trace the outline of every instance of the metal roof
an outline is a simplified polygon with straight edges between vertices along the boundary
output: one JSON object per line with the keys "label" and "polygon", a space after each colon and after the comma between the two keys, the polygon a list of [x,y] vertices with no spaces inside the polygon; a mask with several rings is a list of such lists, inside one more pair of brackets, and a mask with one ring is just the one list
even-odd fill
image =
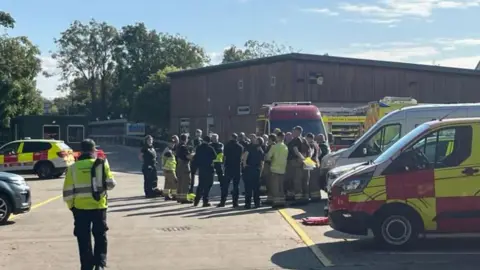
{"label": "metal roof", "polygon": [[216,65],[193,69],[188,69],[169,73],[168,76],[172,78],[176,78],[186,76],[192,76],[221,71],[237,68],[288,61],[318,62],[327,63],[361,66],[378,67],[420,71],[446,73],[451,73],[461,75],[471,75],[480,77],[480,74],[477,70],[446,67],[439,66],[425,65],[406,63],[371,60],[321,55],[294,53],[289,54],[285,54],[262,58],[261,58]]}

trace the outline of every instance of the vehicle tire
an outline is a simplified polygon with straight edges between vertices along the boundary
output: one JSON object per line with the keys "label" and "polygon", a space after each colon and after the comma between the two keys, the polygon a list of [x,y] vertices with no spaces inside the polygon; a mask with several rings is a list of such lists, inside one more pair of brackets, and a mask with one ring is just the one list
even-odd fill
{"label": "vehicle tire", "polygon": [[383,246],[390,249],[407,249],[413,246],[417,241],[423,225],[421,219],[413,210],[400,208],[399,209],[391,208],[382,214],[376,215],[375,223],[373,227],[373,231],[376,241]]}
{"label": "vehicle tire", "polygon": [[0,225],[5,225],[8,221],[12,212],[12,207],[10,202],[7,196],[0,194]]}
{"label": "vehicle tire", "polygon": [[53,174],[53,178],[60,178],[63,174],[63,172],[59,173]]}
{"label": "vehicle tire", "polygon": [[49,179],[55,176],[52,174],[54,173],[54,169],[52,164],[48,162],[42,162],[36,166],[35,171],[37,175],[40,179]]}

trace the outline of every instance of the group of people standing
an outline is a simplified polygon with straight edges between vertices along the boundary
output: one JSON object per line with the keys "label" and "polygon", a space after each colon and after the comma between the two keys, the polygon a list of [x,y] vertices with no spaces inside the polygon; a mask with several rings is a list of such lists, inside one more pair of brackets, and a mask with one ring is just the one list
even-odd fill
{"label": "group of people standing", "polygon": [[[172,136],[169,146],[164,150],[161,156],[162,167],[165,178],[165,185],[163,190],[158,188],[157,165],[157,155],[153,145],[153,139],[150,135],[145,138],[145,144],[139,156],[143,162],[142,171],[144,175],[144,189],[146,197],[155,197],[162,196],[167,200],[176,200],[179,204],[192,203],[196,206],[202,201],[202,207],[210,207],[209,196],[216,173],[221,189],[221,199],[217,207],[225,207],[231,182],[234,186],[231,192],[233,207],[239,207],[239,191],[240,179],[244,181],[245,195],[245,208],[259,207],[263,204],[270,205],[275,208],[284,206],[287,200],[297,204],[302,204],[321,199],[321,193],[322,183],[320,183],[319,166],[321,159],[330,151],[323,134],[315,136],[310,133],[302,137],[303,127],[297,126],[290,132],[284,133],[277,129],[273,134],[260,136],[251,133],[248,137],[243,133],[237,134],[232,134],[230,140],[224,145],[220,142],[217,134],[202,136],[202,130],[196,130],[194,138],[189,139],[186,134]],[[315,166],[307,169],[304,161],[308,158],[315,162]],[[266,192],[268,198],[262,204],[260,198],[262,191]],[[199,183],[194,195],[194,184],[197,171]]]}

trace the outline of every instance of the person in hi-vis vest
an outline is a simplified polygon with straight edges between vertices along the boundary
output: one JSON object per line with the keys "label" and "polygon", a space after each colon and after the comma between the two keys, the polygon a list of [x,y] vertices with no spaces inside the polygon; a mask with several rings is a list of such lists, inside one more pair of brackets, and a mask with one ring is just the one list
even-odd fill
{"label": "person in hi-vis vest", "polygon": [[[107,190],[112,190],[116,185],[115,181],[107,160],[97,158],[96,153],[95,142],[90,139],[86,139],[80,143],[82,153],[76,162],[67,169],[63,187],[63,198],[74,217],[74,234],[77,238],[79,250],[81,266],[81,270],[100,270],[106,268],[107,244],[107,235],[108,227],[106,221],[107,210],[108,206],[107,199]],[[92,249],[91,237],[92,233],[94,238],[94,248]]]}

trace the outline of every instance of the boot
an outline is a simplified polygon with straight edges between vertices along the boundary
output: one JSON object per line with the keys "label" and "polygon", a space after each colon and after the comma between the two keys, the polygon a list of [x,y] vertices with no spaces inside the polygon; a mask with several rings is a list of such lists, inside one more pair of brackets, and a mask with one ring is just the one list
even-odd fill
{"label": "boot", "polygon": [[225,201],[223,200],[222,199],[218,205],[217,203],[217,207],[221,208],[219,207],[225,207]]}

